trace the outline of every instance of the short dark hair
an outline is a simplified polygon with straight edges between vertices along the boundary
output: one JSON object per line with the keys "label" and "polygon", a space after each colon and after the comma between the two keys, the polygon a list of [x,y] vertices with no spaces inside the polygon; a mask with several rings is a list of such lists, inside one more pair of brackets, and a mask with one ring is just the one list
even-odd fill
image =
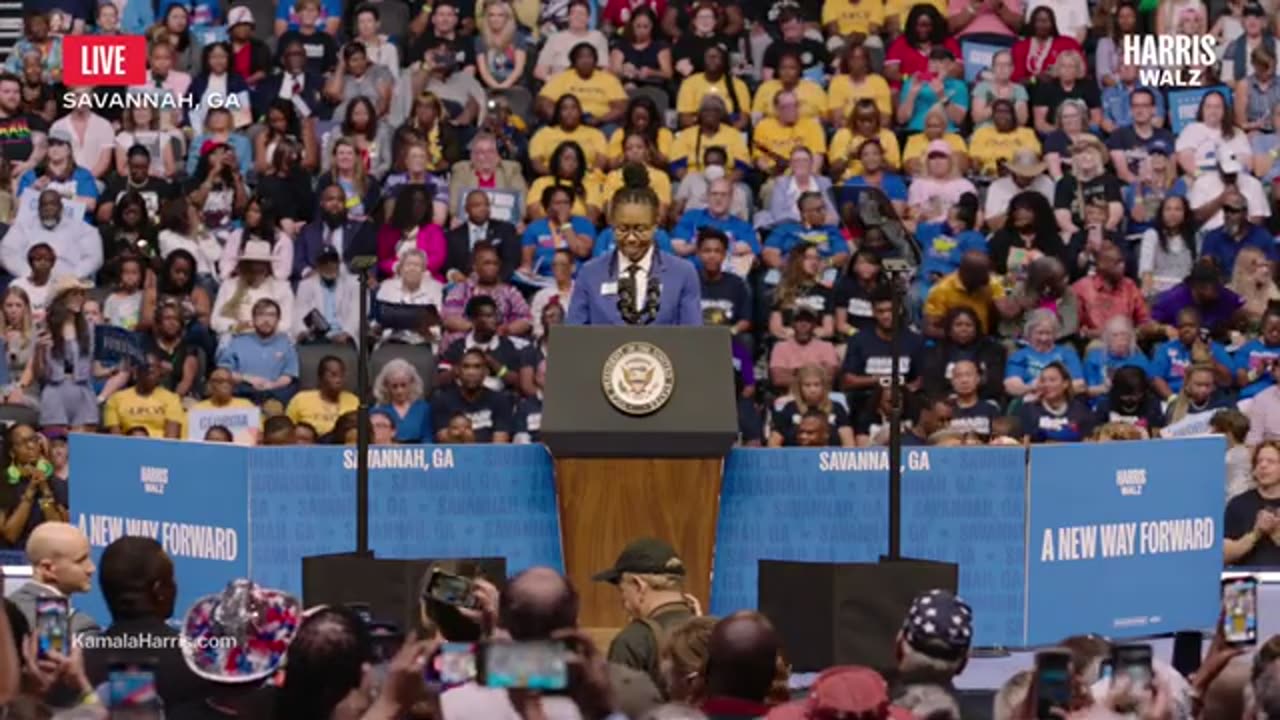
{"label": "short dark hair", "polygon": [[487,295],[477,295],[469,299],[465,307],[464,312],[465,317],[470,318],[476,317],[482,308],[490,308],[496,313],[498,309],[498,305],[494,299]]}
{"label": "short dark hair", "polygon": [[134,144],[127,150],[127,158],[131,159],[136,156],[140,156],[145,158],[150,162],[151,156],[150,151],[144,146],[140,144]]}
{"label": "short dark hair", "polygon": [[326,355],[317,363],[317,374],[323,374],[327,365],[336,363],[344,373],[346,369],[345,361],[335,355]]}
{"label": "short dark hair", "polygon": [[[1238,442],[1245,442],[1251,425],[1248,416],[1236,409],[1224,409],[1216,412],[1211,417],[1209,422],[1210,428],[1214,431],[1231,437]],[[1193,366],[1187,370],[1202,368],[1206,368],[1212,371],[1210,366]]]}
{"label": "short dark hair", "polygon": [[159,542],[149,537],[125,536],[114,541],[105,548],[98,563],[99,581],[104,598],[114,622],[146,617],[154,612],[151,603],[151,595],[157,582],[172,581],[172,563]]}
{"label": "short dark hair", "polygon": [[699,249],[706,242],[719,242],[727,249],[730,244],[728,236],[722,231],[713,227],[699,227],[696,233],[696,245]]}
{"label": "short dark hair", "polygon": [[294,429],[294,423],[287,415],[279,415],[267,418],[263,425],[263,435],[267,437],[280,434]]}
{"label": "short dark hair", "polygon": [[361,684],[364,663],[373,661],[372,641],[366,624],[352,609],[340,606],[329,606],[319,611],[302,622],[289,648],[289,670],[277,696],[276,717],[282,720],[312,720],[319,717],[328,717],[339,702]]}
{"label": "short dark hair", "polygon": [[817,199],[825,202],[822,193],[814,191],[806,191],[801,193],[797,200],[797,208],[803,208],[805,202],[813,199]]}

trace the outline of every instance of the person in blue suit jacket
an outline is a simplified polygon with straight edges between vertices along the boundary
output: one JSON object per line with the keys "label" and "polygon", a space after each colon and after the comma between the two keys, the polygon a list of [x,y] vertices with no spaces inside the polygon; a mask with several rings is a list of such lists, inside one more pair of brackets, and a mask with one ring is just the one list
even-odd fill
{"label": "person in blue suit jacket", "polygon": [[658,223],[659,199],[649,186],[647,171],[641,166],[629,165],[623,168],[624,188],[614,196],[610,218],[618,249],[587,261],[578,271],[565,323],[577,325],[702,325],[700,281],[692,264],[653,245]]}

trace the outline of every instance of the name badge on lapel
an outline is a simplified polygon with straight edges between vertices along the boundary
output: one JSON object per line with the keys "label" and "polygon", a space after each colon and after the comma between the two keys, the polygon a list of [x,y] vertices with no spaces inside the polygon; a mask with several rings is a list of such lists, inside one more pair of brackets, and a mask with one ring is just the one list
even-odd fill
{"label": "name badge on lapel", "polygon": [[600,294],[604,296],[616,295],[618,291],[618,285],[616,281],[609,281],[601,283]]}

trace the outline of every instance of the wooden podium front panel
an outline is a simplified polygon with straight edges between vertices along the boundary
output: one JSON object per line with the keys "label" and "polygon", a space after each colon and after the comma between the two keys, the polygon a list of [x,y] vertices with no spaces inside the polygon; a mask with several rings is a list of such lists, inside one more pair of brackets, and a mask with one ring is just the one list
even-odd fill
{"label": "wooden podium front panel", "polygon": [[616,588],[609,584],[592,582],[591,577],[599,571],[612,567],[622,549],[630,542],[647,536],[666,540],[676,549],[686,566],[686,590],[707,608],[723,461],[719,458],[672,459],[634,458],[567,458],[556,460],[556,477],[565,567],[581,598],[580,626],[591,628],[619,628],[627,623]]}

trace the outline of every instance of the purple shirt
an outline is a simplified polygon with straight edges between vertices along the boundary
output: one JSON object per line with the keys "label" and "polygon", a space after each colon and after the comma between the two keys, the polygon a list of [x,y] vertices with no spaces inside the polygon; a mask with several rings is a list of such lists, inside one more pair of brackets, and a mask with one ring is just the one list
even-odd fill
{"label": "purple shirt", "polygon": [[744,386],[750,386],[755,384],[754,365],[751,352],[740,344],[736,342],[731,342],[733,364],[734,368],[740,372],[742,376]]}
{"label": "purple shirt", "polygon": [[1244,303],[1244,299],[1225,287],[1219,287],[1217,300],[1213,305],[1206,307],[1198,306],[1194,303],[1188,283],[1184,281],[1157,296],[1152,305],[1151,315],[1154,320],[1166,325],[1176,325],[1177,314],[1185,308],[1195,306],[1201,313],[1203,327],[1214,329],[1227,322]]}

